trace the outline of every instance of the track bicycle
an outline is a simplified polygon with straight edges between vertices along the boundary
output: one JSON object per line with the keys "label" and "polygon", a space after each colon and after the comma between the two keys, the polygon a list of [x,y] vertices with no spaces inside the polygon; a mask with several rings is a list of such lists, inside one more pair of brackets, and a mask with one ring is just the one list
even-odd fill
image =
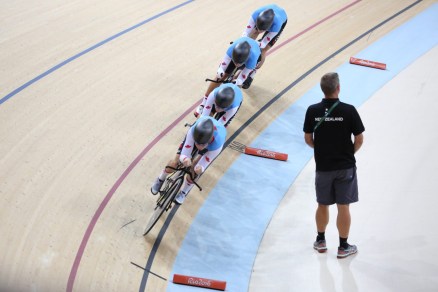
{"label": "track bicycle", "polygon": [[[159,196],[156,202],[153,213],[149,219],[148,223],[146,227],[143,235],[149,234],[149,232],[154,226],[158,221],[164,212],[165,211],[169,211],[172,207],[173,202],[181,187],[184,181],[186,174],[189,175],[194,184],[202,191],[202,187],[197,184],[194,179],[191,171],[191,167],[184,167],[182,163],[178,163],[176,169],[170,166],[166,166],[166,169],[170,169],[175,171],[167,177],[163,185],[162,190],[159,191]],[[195,148],[192,153],[192,157],[195,157],[197,153],[197,148]]]}

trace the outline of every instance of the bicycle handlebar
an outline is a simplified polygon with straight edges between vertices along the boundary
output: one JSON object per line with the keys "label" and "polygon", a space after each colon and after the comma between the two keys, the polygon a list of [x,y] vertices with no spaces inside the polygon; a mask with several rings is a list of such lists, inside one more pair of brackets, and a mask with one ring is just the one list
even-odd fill
{"label": "bicycle handlebar", "polygon": [[193,178],[192,173],[190,170],[190,167],[184,167],[176,168],[169,166],[164,167],[167,169],[170,169],[176,171],[182,171],[190,176],[191,179],[194,185],[195,184],[197,186],[200,191],[202,191],[202,187],[195,182],[195,178]]}
{"label": "bicycle handlebar", "polygon": [[205,79],[206,83],[208,81],[215,83],[231,83],[235,84],[235,81],[231,81],[227,80],[228,79],[222,81],[210,79],[208,78]]}
{"label": "bicycle handlebar", "polygon": [[206,77],[205,82],[211,81],[209,82],[218,83],[223,83],[223,81],[214,80],[212,79],[207,78]]}

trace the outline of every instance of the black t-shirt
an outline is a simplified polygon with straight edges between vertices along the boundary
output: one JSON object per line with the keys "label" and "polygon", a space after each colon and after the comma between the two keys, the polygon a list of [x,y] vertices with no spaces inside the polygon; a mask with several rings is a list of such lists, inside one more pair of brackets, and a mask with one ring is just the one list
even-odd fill
{"label": "black t-shirt", "polygon": [[352,138],[352,134],[355,136],[361,134],[365,129],[356,108],[352,105],[340,102],[318,127],[315,131],[314,128],[318,122],[338,99],[324,99],[320,103],[314,104],[308,107],[305,118],[303,130],[306,133],[313,133],[314,141],[314,152],[317,171],[330,171],[351,168],[355,166],[356,161],[354,155],[354,148]]}

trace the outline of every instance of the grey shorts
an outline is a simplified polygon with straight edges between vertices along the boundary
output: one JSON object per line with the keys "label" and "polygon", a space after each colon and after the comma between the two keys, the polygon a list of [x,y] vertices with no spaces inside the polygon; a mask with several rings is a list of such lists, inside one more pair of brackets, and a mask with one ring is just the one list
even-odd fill
{"label": "grey shorts", "polygon": [[322,205],[343,204],[350,204],[358,201],[358,185],[356,171],[356,167],[353,168],[333,171],[317,171],[316,174],[315,183],[317,202]]}

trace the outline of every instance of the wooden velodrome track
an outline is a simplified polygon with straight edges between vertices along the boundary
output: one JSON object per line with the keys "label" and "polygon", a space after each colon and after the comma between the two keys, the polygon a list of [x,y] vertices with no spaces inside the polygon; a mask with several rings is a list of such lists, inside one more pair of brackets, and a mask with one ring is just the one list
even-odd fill
{"label": "wooden velodrome track", "polygon": [[[267,1],[129,1],[87,1],[59,2],[45,0],[35,3],[28,1],[1,1],[0,6],[0,81],[0,251],[0,291],[138,291],[144,271],[131,263],[144,267],[154,251],[152,267],[154,273],[168,278],[179,247],[197,211],[216,182],[239,154],[227,148],[202,178],[203,193],[194,189],[190,197],[178,212],[162,239],[158,237],[159,227],[145,238],[142,232],[155,200],[149,191],[151,183],[176,149],[185,132],[183,124],[194,120],[192,112],[207,87],[204,78],[214,76],[217,66],[230,42],[240,36],[251,12]],[[249,90],[244,91],[244,104],[228,130],[228,138],[237,131],[263,107],[284,89],[292,84],[292,88],[257,116],[238,135],[239,142],[248,144],[281,113],[316,82],[322,74],[337,67],[357,52],[436,2],[407,0],[369,1],[318,0],[298,1],[281,0],[275,2],[286,9],[289,17],[288,25]],[[149,277],[145,291],[164,291],[167,283],[158,277]],[[374,27],[373,31],[348,46],[345,46]],[[332,58],[324,60],[337,51]]]}

